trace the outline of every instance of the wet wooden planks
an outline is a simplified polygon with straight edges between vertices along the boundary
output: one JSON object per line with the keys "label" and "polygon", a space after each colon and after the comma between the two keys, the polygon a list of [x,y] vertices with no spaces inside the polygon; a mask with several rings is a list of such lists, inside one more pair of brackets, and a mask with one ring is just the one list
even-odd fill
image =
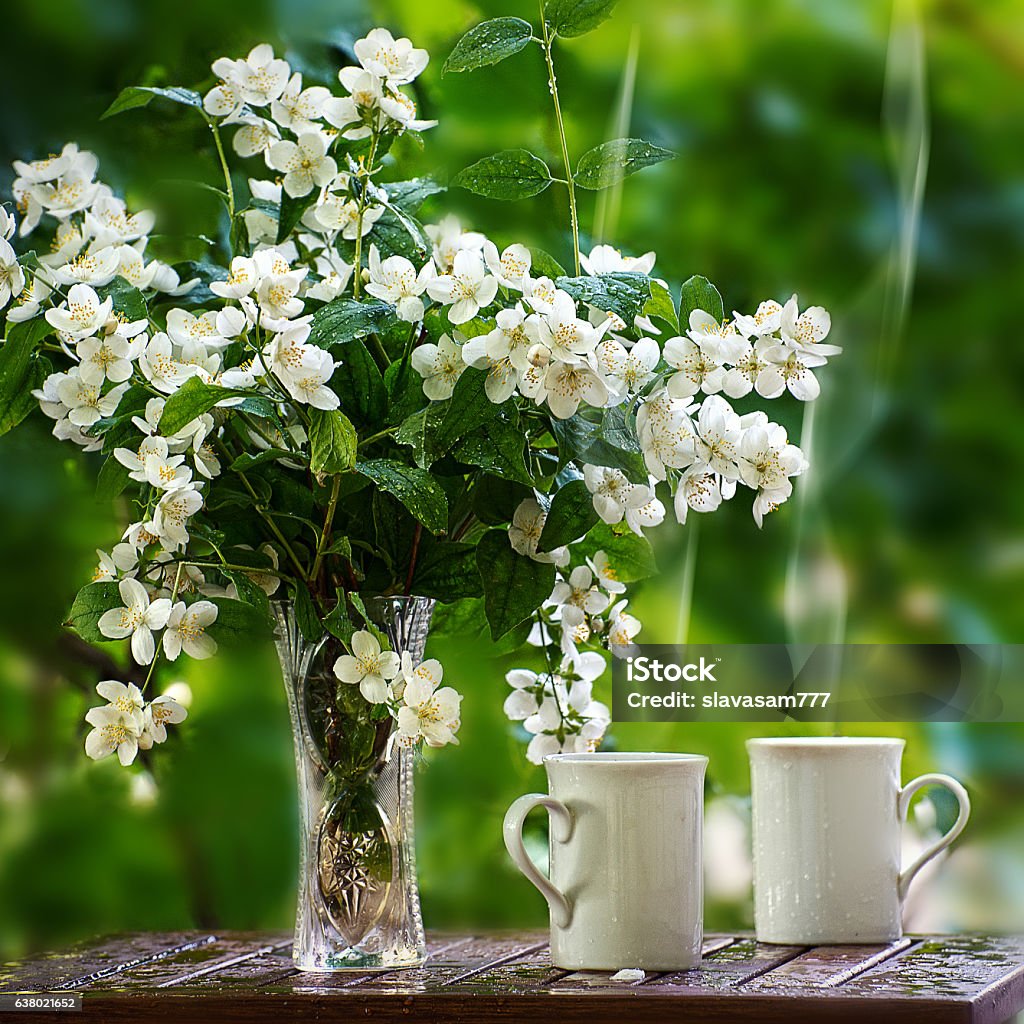
{"label": "wet wooden planks", "polygon": [[[822,947],[768,946],[743,935],[706,937],[703,962],[697,969],[614,982],[609,974],[564,971],[551,964],[544,934],[478,935],[432,935],[429,965],[417,969],[316,975],[297,972],[291,964],[289,937],[277,933],[191,933],[118,935],[0,968],[0,992],[72,990],[83,992],[85,1019],[114,1023],[155,1019],[187,1023],[372,1020],[380,1024],[402,1020],[500,1021],[516,1024],[545,1019],[592,1024],[640,1024],[683,1019],[794,1024],[833,1021],[892,1022],[896,1024],[1001,1024],[1024,1007],[1024,939],[977,936],[911,937],[887,945]],[[54,1021],[54,1015],[19,1013],[18,1022]]]}

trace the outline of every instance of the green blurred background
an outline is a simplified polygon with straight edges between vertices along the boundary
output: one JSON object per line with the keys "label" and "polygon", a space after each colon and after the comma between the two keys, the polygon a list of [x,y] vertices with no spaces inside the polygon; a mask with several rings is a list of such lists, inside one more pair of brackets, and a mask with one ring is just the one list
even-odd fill
{"label": "green blurred background", "polygon": [[[615,16],[594,34],[558,47],[570,145],[577,154],[615,134],[637,134],[678,151],[678,159],[629,180],[621,193],[583,201],[584,233],[632,252],[657,251],[657,272],[674,283],[701,272],[719,284],[729,309],[749,309],[765,296],[827,305],[846,354],[828,367],[813,424],[793,402],[776,406],[815,459],[800,495],[757,531],[742,497],[714,516],[655,535],[663,573],[634,594],[646,642],[795,640],[1013,642],[1022,640],[1024,464],[1021,424],[1024,349],[1019,341],[1024,239],[1024,6],[1015,0],[896,3],[874,0],[621,0]],[[82,718],[98,675],[58,628],[99,547],[116,542],[121,514],[93,501],[95,466],[50,438],[41,415],[0,442],[0,959],[96,932],[131,928],[290,927],[296,865],[296,815],[288,720],[273,652],[182,666],[194,695],[190,720],[154,761],[153,776],[84,758]],[[459,34],[483,18],[508,13],[536,19],[536,6],[524,2],[305,0],[195,3],[59,0],[6,11],[0,185],[9,183],[9,159],[43,155],[70,137],[101,155],[101,177],[163,213],[151,251],[174,258],[200,255],[204,242],[181,237],[215,232],[217,201],[199,191],[177,196],[158,180],[194,176],[217,182],[209,135],[189,112],[158,106],[102,123],[97,118],[122,85],[203,83],[212,59],[269,39],[309,71],[336,60],[323,43],[347,41],[380,23],[428,48],[434,59],[420,82],[420,109],[442,121],[420,149],[400,146],[391,177],[452,172],[495,149],[526,145],[558,163],[539,52],[528,51],[493,69],[441,79],[440,65]],[[495,655],[481,644],[436,640],[432,651],[465,697],[462,745],[433,755],[419,785],[419,859],[425,917],[431,927],[541,926],[545,906],[504,857],[499,820],[515,795],[544,786],[502,713],[505,670],[524,659]],[[905,771],[949,770],[970,785],[976,807],[966,838],[912,898],[911,928],[1018,930],[1024,920],[1024,725],[911,725],[849,729],[908,737]],[[710,755],[708,822],[708,928],[750,925],[746,740],[765,726],[630,726],[613,731],[619,748],[692,750]],[[437,207],[456,209],[502,244],[522,239],[568,259],[564,195],[555,188],[527,204],[501,205],[454,192]],[[918,805],[916,836],[947,821],[951,809],[938,798]]]}

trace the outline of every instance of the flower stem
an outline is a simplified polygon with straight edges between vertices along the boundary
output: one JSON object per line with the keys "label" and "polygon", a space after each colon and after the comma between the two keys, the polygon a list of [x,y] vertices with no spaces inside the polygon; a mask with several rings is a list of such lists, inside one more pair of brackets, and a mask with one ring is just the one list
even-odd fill
{"label": "flower stem", "polygon": [[341,481],[341,475],[335,475],[332,480],[332,488],[321,534],[310,575],[310,580],[315,581],[319,572],[330,536],[339,496]]}
{"label": "flower stem", "polygon": [[210,120],[209,124],[214,140],[225,181],[225,187],[228,199],[229,217],[233,219],[235,215],[235,205],[233,185],[222,142],[218,127],[214,121]]}
{"label": "flower stem", "polygon": [[547,67],[549,87],[553,101],[555,116],[560,142],[568,192],[571,226],[573,241],[575,276],[580,276],[580,258],[579,233],[575,184],[569,156],[564,123],[558,91],[552,53],[553,38],[544,15],[544,5],[541,1],[541,23],[543,31],[543,45]]}
{"label": "flower stem", "polygon": [[363,439],[358,442],[358,448],[362,448],[367,445],[375,441],[394,434],[398,429],[398,427],[389,427],[371,435]]}
{"label": "flower stem", "polygon": [[[141,692],[145,693],[153,676],[156,666],[159,660],[159,650],[156,650],[150,664],[145,679],[141,688]],[[172,608],[176,601],[179,589],[184,562],[179,562],[177,567],[174,584],[172,590],[170,601]]]}
{"label": "flower stem", "polygon": [[259,504],[259,498],[257,493],[242,471],[236,470],[237,475],[254,500],[254,506],[257,512],[266,522],[268,526],[289,557],[298,572],[300,580],[305,581],[309,579],[303,567],[294,550],[282,533],[272,517],[267,514]]}
{"label": "flower stem", "polygon": [[356,299],[360,298],[361,276],[362,269],[361,264],[363,228],[363,218],[366,204],[367,188],[376,155],[378,136],[376,127],[371,136],[370,148],[366,163],[363,169],[363,179],[359,197],[355,241],[353,275],[353,294]]}

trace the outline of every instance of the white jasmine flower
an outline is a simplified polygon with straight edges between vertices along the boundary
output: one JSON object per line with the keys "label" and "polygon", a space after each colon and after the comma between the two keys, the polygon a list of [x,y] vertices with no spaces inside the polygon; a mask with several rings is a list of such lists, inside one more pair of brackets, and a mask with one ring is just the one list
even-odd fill
{"label": "white jasmine flower", "polygon": [[[550,351],[552,358],[572,363],[579,363],[583,358],[595,350],[601,334],[589,322],[578,317],[575,300],[563,290],[555,289],[542,316],[530,318],[527,322],[527,330],[535,342],[543,345]],[[530,302],[535,298],[531,294]]]}
{"label": "white jasmine flower", "polygon": [[649,275],[657,258],[652,250],[639,257],[623,256],[620,251],[609,245],[599,245],[592,248],[589,255],[581,254],[580,259],[581,265],[587,274],[594,276],[610,273],[623,272],[635,272]]}
{"label": "white jasmine flower", "polygon": [[779,316],[779,330],[783,338],[799,352],[813,354],[825,358],[842,353],[840,346],[821,344],[831,329],[831,317],[827,310],[819,306],[808,307],[803,313],[799,313],[796,294],[789,299]]}
{"label": "white jasmine flower", "polygon": [[765,354],[778,343],[772,338],[758,338],[752,343],[748,343],[736,356],[734,365],[726,370],[721,382],[721,390],[731,398],[739,398],[749,394],[754,387],[760,374],[769,364]]}
{"label": "white jasmine flower", "polygon": [[408,38],[395,39],[387,29],[376,28],[354,44],[355,55],[365,69],[394,85],[406,84],[413,81],[427,66],[429,56],[426,50],[414,48]]}
{"label": "white jasmine flower", "polygon": [[385,115],[400,126],[401,131],[421,132],[437,125],[437,120],[426,120],[417,118],[417,110],[414,100],[403,93],[397,92],[386,93],[381,97],[380,104],[381,113]]}
{"label": "white jasmine flower", "polygon": [[745,429],[739,447],[738,456],[739,476],[749,488],[764,490],[774,490],[785,487],[789,478],[798,475],[808,467],[801,449],[789,443],[785,428],[779,424],[769,423],[762,413],[757,422]]}
{"label": "white jasmine flower", "polygon": [[460,250],[455,256],[451,274],[434,277],[427,282],[426,289],[431,298],[445,305],[449,305],[448,318],[453,325],[460,325],[474,318],[482,307],[489,306],[497,293],[498,281],[487,274],[482,256],[477,252],[470,250]]}
{"label": "white jasmine flower", "polygon": [[56,329],[75,341],[92,336],[108,321],[112,310],[113,300],[109,296],[101,302],[94,289],[84,284],[75,284],[68,290],[68,299],[58,307],[47,310],[45,315],[47,322]]}
{"label": "white jasmine flower", "polygon": [[[353,271],[353,265],[347,262],[333,249],[315,257],[315,270],[321,279],[306,290],[306,297],[320,301],[329,302],[345,291],[349,284]],[[399,316],[405,320],[400,309]]]}
{"label": "white jasmine flower", "polygon": [[82,379],[78,367],[73,367],[57,385],[57,395],[60,401],[67,409],[67,417],[71,424],[83,428],[88,428],[102,418],[111,416],[115,411],[123,395],[127,388],[127,384],[120,384],[103,395],[99,385],[89,383]]}
{"label": "white jasmine flower", "polygon": [[563,546],[549,552],[539,553],[537,548],[547,516],[546,512],[534,498],[523,499],[516,510],[508,532],[511,545],[516,552],[538,562],[552,563],[559,567],[569,564],[569,547]]}
{"label": "white jasmine flower", "polygon": [[139,335],[132,341],[118,333],[84,339],[77,346],[76,353],[80,359],[79,370],[81,380],[87,384],[99,386],[106,380],[119,384],[129,380],[133,371],[133,361],[140,356],[148,341],[145,335]]}
{"label": "white jasmine flower", "polygon": [[624,517],[627,524],[633,532],[639,536],[643,536],[643,529],[660,525],[665,516],[665,509],[663,504],[655,495],[654,480],[649,487],[637,486],[646,499],[638,506],[627,508]]}
{"label": "white jasmine flower", "polygon": [[155,225],[155,214],[151,211],[141,211],[129,215],[125,201],[113,195],[104,195],[97,198],[84,215],[84,226],[86,234],[94,240],[94,248],[118,247],[130,242],[142,239],[151,233]]}
{"label": "white jasmine flower", "polygon": [[192,482],[192,469],[184,465],[184,455],[161,455],[152,451],[146,456],[144,465],[145,479],[150,485],[159,490],[168,491],[186,486]]}
{"label": "white jasmine flower", "polygon": [[716,363],[734,362],[739,352],[743,350],[746,340],[736,329],[735,325],[728,321],[720,322],[703,310],[695,309],[690,312],[688,337],[694,342]]}
{"label": "white jasmine flower", "polygon": [[202,497],[194,487],[188,486],[165,492],[158,503],[151,524],[151,532],[159,538],[166,551],[184,547],[188,542],[189,536],[186,526],[188,519],[202,508]]}
{"label": "white jasmine flower", "polygon": [[337,173],[337,165],[334,159],[327,154],[329,139],[318,130],[300,135],[295,143],[285,140],[274,143],[267,152],[267,160],[270,167],[284,172],[283,189],[289,196],[298,197],[306,195],[316,187],[323,187],[333,180]]}
{"label": "white jasmine flower", "polygon": [[755,314],[751,315],[745,315],[734,312],[734,322],[737,329],[746,337],[758,337],[774,334],[779,330],[781,323],[782,306],[774,300],[767,300],[760,303]]}
{"label": "white jasmine flower", "polygon": [[336,364],[330,353],[314,346],[305,346],[301,366],[283,375],[281,379],[292,398],[296,401],[323,410],[337,409],[341,403],[336,393],[326,386],[333,374]]}
{"label": "white jasmine flower", "polygon": [[111,247],[95,252],[87,252],[76,257],[53,271],[53,278],[56,283],[65,286],[78,283],[99,287],[106,285],[118,274],[120,263],[120,257],[118,248]]}
{"label": "white jasmine flower", "polygon": [[209,287],[214,294],[227,299],[238,299],[251,294],[257,285],[259,277],[255,260],[251,258],[242,256],[236,256],[231,261],[229,274],[225,281],[211,281]]}
{"label": "white jasmine flower", "polygon": [[731,480],[737,479],[739,475],[736,461],[742,430],[741,421],[727,401],[718,396],[710,396],[702,403],[696,425],[695,449],[698,459],[708,464],[714,471]]}
{"label": "white jasmine flower", "polygon": [[232,148],[241,158],[248,158],[262,154],[266,155],[272,146],[280,141],[280,132],[277,125],[272,121],[249,113],[242,112],[229,119],[233,123],[237,123],[241,125],[232,138]]}
{"label": "white jasmine flower", "polygon": [[435,748],[458,743],[456,734],[460,726],[460,708],[462,697],[455,689],[449,686],[440,687],[442,671],[439,663],[432,659],[418,667],[413,675],[406,679],[402,706],[398,709],[396,743],[401,746],[412,746],[421,739],[429,746]]}
{"label": "white jasmine flower", "polygon": [[92,582],[107,582],[119,580],[122,575],[135,572],[138,561],[138,555],[133,546],[123,543],[114,546],[109,554],[100,549],[96,549],[98,564],[91,578]]}
{"label": "white jasmine flower", "polygon": [[[485,383],[485,391],[490,401],[499,404],[507,400],[515,392],[519,379],[517,371],[507,353],[501,356],[495,357],[492,352],[503,349],[505,345],[500,341],[495,345],[491,334],[474,337],[462,345],[462,358],[467,365],[479,369],[486,369],[488,373]],[[497,334],[504,338],[504,333],[499,330]]]}
{"label": "white jasmine flower", "polygon": [[217,329],[218,311],[199,312],[198,316],[182,308],[173,308],[167,312],[167,334],[171,341],[180,346],[184,346],[192,342],[198,342],[208,348],[215,349],[226,344],[227,340],[219,334]]}
{"label": "white jasmine flower", "polygon": [[681,524],[685,524],[688,511],[692,510],[700,513],[713,512],[720,506],[723,499],[719,476],[705,463],[696,463],[684,470],[678,482],[675,494],[674,508],[677,521]]}
{"label": "white jasmine flower", "polygon": [[14,235],[17,223],[15,217],[4,206],[0,205],[0,239],[8,240]]}
{"label": "white jasmine flower", "polygon": [[526,280],[528,279],[532,264],[531,252],[524,245],[514,244],[505,248],[499,256],[497,247],[488,239],[483,246],[484,259],[490,272],[502,287],[522,291]]}
{"label": "white jasmine flower", "polygon": [[677,398],[690,398],[702,390],[707,394],[715,394],[722,389],[725,376],[725,371],[721,363],[700,345],[689,337],[674,337],[666,341],[664,348],[664,358],[669,365],[680,371],[670,377],[667,384],[670,395]]}
{"label": "white jasmine flower", "polygon": [[487,241],[486,237],[478,232],[464,231],[460,221],[455,215],[449,214],[444,217],[435,225],[426,225],[425,230],[433,245],[432,257],[435,265],[441,273],[448,274],[452,272],[456,255],[463,250],[469,250],[481,254]]}
{"label": "white jasmine flower", "polygon": [[368,137],[371,133],[370,123],[376,116],[379,120],[379,108],[383,93],[383,84],[380,78],[372,73],[356,67],[345,67],[338,72],[339,81],[351,96],[343,97],[329,97],[322,105],[322,116],[328,123],[341,130],[343,139],[356,140]]}
{"label": "white jasmine flower", "polygon": [[594,507],[602,521],[610,525],[621,522],[627,511],[637,509],[646,504],[650,497],[650,493],[647,487],[632,484],[621,470],[602,466],[584,465],[583,470],[585,483],[593,498]]}
{"label": "white jasmine flower", "polygon": [[[242,101],[254,107],[264,106],[281,96],[288,82],[291,69],[285,60],[274,57],[273,50],[269,44],[260,44],[253,48],[244,61],[236,61],[233,78],[238,84]],[[214,68],[215,73],[219,73],[215,63]]]}
{"label": "white jasmine flower", "polygon": [[609,625],[607,637],[610,647],[628,648],[642,628],[640,621],[626,611],[627,601],[623,600],[612,607],[608,615]]}
{"label": "white jasmine flower", "polygon": [[369,703],[380,704],[391,698],[390,682],[398,675],[401,664],[400,656],[392,651],[384,651],[376,637],[366,630],[359,630],[353,634],[351,642],[352,655],[341,655],[335,662],[334,673],[341,682],[354,685],[358,684],[362,695]]}
{"label": "white jasmine flower", "polygon": [[134,761],[139,749],[138,739],[141,727],[133,715],[118,710],[112,704],[104,707],[93,707],[86,713],[85,721],[93,727],[85,740],[85,751],[91,759],[100,760],[116,752],[121,765],[126,767]]}
{"label": "white jasmine flower", "polygon": [[601,550],[596,552],[593,557],[587,559],[587,563],[605,591],[610,594],[617,594],[624,593],[626,589],[625,585],[619,581],[617,572],[611,563],[605,551]]}
{"label": "white jasmine flower", "polygon": [[536,713],[539,707],[538,691],[542,692],[549,676],[541,676],[534,672],[522,669],[514,669],[505,674],[506,681],[513,689],[504,702],[503,709],[506,716],[513,721],[522,721]]}
{"label": "white jasmine flower", "polygon": [[17,260],[17,256],[13,248],[5,238],[0,238],[0,309],[4,308],[14,296],[19,296],[25,288],[25,275]]}
{"label": "white jasmine flower", "polygon": [[599,615],[609,607],[610,600],[607,594],[601,592],[596,585],[593,572],[589,566],[581,565],[574,569],[567,580],[558,579],[547,602],[556,609],[556,616],[564,616],[566,609],[574,609],[586,615]]}
{"label": "white jasmine flower", "polygon": [[544,376],[545,397],[550,410],[558,419],[566,419],[574,415],[582,402],[597,408],[603,407],[608,401],[609,394],[606,386],[589,363],[552,362],[548,367]]}
{"label": "white jasmine flower", "polygon": [[460,345],[456,344],[449,335],[445,334],[439,340],[438,344],[423,344],[414,349],[411,356],[411,364],[423,379],[423,389],[426,396],[432,401],[441,401],[451,397],[456,383],[467,367],[463,359]]}
{"label": "white jasmine flower", "polygon": [[96,624],[103,635],[112,639],[123,639],[131,636],[131,648],[134,659],[141,665],[148,665],[154,659],[156,647],[152,631],[164,628],[171,610],[170,601],[162,598],[151,602],[147,589],[138,580],[127,578],[120,581],[118,589],[125,606],[105,611]]}
{"label": "white jasmine flower", "polygon": [[316,86],[302,89],[302,73],[296,72],[292,76],[279,98],[271,103],[272,118],[282,127],[287,128],[299,135],[305,132],[316,130],[315,122],[320,119],[324,102],[330,98],[331,94],[327,88]]}
{"label": "white jasmine flower", "polygon": [[[13,296],[13,303],[7,311],[7,320],[11,323],[24,322],[34,318],[39,314],[41,305],[51,294],[52,288],[37,275],[24,280],[22,289],[14,294],[14,289],[18,282],[18,275],[23,274],[20,267],[14,269],[8,260],[6,267],[8,272],[7,285]],[[0,266],[0,278],[4,277],[4,269]],[[4,287],[0,282],[0,290]],[[1,309],[4,302],[0,302]]]}
{"label": "white jasmine flower", "polygon": [[827,358],[813,350],[794,348],[784,344],[768,347],[763,354],[767,364],[759,373],[755,383],[756,390],[763,398],[774,399],[787,390],[800,401],[813,401],[820,393],[820,386],[812,369],[826,364]]}
{"label": "white jasmine flower", "polygon": [[216,653],[218,645],[206,629],[215,622],[218,616],[218,607],[210,601],[201,600],[188,605],[180,601],[176,603],[170,612],[163,640],[164,651],[169,660],[174,661],[182,651],[193,658],[199,660],[211,657]]}
{"label": "white jasmine flower", "polygon": [[154,744],[160,744],[166,741],[167,735],[166,725],[179,724],[187,718],[188,711],[170,696],[162,695],[155,698],[144,710],[143,726],[139,738],[139,746],[143,749],[148,749]]}
{"label": "white jasmine flower", "polygon": [[367,293],[395,306],[399,319],[409,322],[417,322],[423,318],[424,306],[421,296],[433,275],[432,265],[428,262],[418,274],[410,260],[397,254],[381,261],[376,245],[371,245],[369,253],[369,264],[370,280],[365,289]]}
{"label": "white jasmine flower", "polygon": [[649,338],[640,338],[629,351],[618,341],[613,338],[606,338],[597,346],[596,355],[598,368],[611,393],[622,399],[635,394],[654,378],[661,355],[657,342]]}
{"label": "white jasmine flower", "polygon": [[384,213],[384,207],[368,205],[364,208],[360,227],[358,203],[354,200],[330,193],[325,200],[313,209],[313,218],[319,226],[333,233],[340,233],[345,240],[354,240],[358,234],[365,237]]}

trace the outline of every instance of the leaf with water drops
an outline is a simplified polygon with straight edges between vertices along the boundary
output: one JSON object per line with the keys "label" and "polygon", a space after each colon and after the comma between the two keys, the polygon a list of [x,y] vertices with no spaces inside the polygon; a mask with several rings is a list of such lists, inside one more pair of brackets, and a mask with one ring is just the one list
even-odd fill
{"label": "leaf with water drops", "polygon": [[521,18],[503,17],[484,22],[476,26],[464,35],[455,46],[444,65],[443,74],[468,71],[497,63],[525,48],[533,36],[532,26]]}
{"label": "leaf with water drops", "polygon": [[531,615],[549,597],[555,581],[555,568],[553,564],[536,562],[513,551],[506,530],[490,530],[482,537],[477,548],[477,564],[483,585],[485,610],[493,639],[497,640]]}
{"label": "leaf with water drops", "polygon": [[532,197],[544,191],[553,180],[549,169],[542,159],[524,149],[512,149],[503,151],[483,159],[460,171],[452,180],[453,184],[485,197],[503,200],[514,200]]}
{"label": "leaf with water drops", "polygon": [[165,88],[138,86],[132,86],[124,89],[102,115],[100,119],[106,119],[122,112],[147,106],[154,98],[161,97],[186,106],[202,109],[202,97],[195,91],[177,86]]}
{"label": "leaf with water drops", "polygon": [[357,462],[357,471],[371,480],[382,490],[394,496],[418,520],[434,534],[445,533],[448,525],[448,504],[444,491],[436,480],[427,471],[392,460],[378,459]]}
{"label": "leaf with water drops", "polygon": [[553,30],[563,37],[573,37],[582,35],[592,30],[605,21],[611,14],[617,0],[547,0],[545,7],[545,19]]}
{"label": "leaf with water drops", "polygon": [[575,184],[586,189],[597,190],[611,186],[627,176],[654,164],[674,158],[675,153],[640,139],[614,139],[590,150],[580,158],[574,178]]}

